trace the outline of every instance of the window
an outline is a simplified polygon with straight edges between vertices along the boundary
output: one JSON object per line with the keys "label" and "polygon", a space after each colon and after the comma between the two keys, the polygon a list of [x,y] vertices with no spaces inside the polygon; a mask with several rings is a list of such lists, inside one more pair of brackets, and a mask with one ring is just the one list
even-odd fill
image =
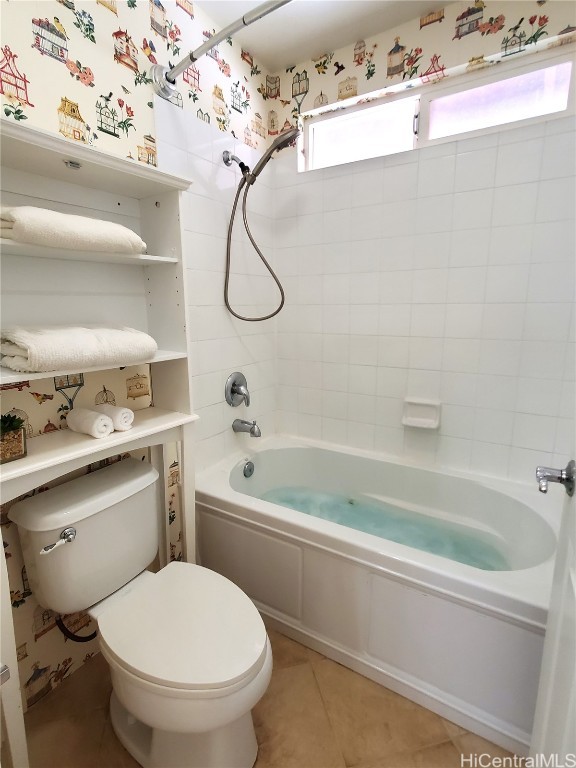
{"label": "window", "polygon": [[428,139],[435,139],[495,126],[566,110],[568,102],[571,68],[571,61],[559,64],[431,100],[429,106]]}
{"label": "window", "polygon": [[314,162],[314,168],[322,168],[404,151],[414,148],[415,142],[414,124],[420,97],[411,97],[376,106],[368,106],[360,110],[348,111],[342,114],[331,114],[310,126],[309,144]]}
{"label": "window", "polygon": [[522,120],[538,121],[548,116],[574,114],[573,56],[557,49],[540,53],[537,57],[520,55],[512,61],[503,54],[496,54],[477,71],[469,71],[469,67],[455,68],[446,79],[437,79],[433,87],[428,87],[424,78],[391,86],[381,91],[347,100],[346,104],[323,106],[304,116],[302,136],[299,140],[299,170],[313,170],[405,151],[430,144],[453,140],[455,136],[469,136],[496,130],[501,126],[514,126]]}

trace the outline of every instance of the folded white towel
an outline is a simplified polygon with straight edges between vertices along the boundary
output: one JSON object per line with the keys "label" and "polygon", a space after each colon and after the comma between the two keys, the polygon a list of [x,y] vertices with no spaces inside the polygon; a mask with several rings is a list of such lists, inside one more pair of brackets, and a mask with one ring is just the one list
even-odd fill
{"label": "folded white towel", "polygon": [[114,428],[112,419],[104,414],[91,410],[83,408],[73,408],[67,415],[66,420],[69,428],[73,431],[90,435],[95,438],[101,438],[106,437],[113,432]]}
{"label": "folded white towel", "polygon": [[123,407],[119,407],[107,403],[94,405],[94,411],[102,413],[109,417],[113,421],[114,430],[119,431],[126,431],[132,428],[132,426],[134,419],[134,413],[131,409]]}
{"label": "folded white towel", "polygon": [[3,330],[0,342],[1,364],[15,371],[28,372],[47,372],[59,370],[83,371],[87,368],[100,366],[104,367],[127,366],[150,361],[158,348],[154,339],[146,333],[130,328],[85,327],[75,327],[17,328]]}
{"label": "folded white towel", "polygon": [[131,230],[117,223],[75,215],[67,214],[30,206],[1,207],[0,216],[4,227],[11,230],[11,236],[5,231],[1,233],[19,242],[58,248],[87,251],[98,251],[137,254],[146,253],[146,245],[142,239]]}

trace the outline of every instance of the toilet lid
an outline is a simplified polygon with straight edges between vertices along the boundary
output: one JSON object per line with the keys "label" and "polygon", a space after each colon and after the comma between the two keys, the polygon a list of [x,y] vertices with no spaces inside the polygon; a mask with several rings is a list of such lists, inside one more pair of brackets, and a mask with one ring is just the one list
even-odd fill
{"label": "toilet lid", "polygon": [[229,686],[258,671],[265,657],[267,637],[263,622],[254,604],[235,584],[215,572],[199,566],[181,562],[172,562],[148,580],[142,588],[136,589],[103,611],[98,619],[101,641],[121,665],[139,677],[170,687],[189,689],[211,689]]}

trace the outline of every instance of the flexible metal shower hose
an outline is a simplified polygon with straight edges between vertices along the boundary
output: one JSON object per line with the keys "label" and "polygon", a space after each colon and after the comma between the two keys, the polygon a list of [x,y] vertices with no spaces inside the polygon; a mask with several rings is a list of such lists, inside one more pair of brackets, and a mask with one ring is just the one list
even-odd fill
{"label": "flexible metal shower hose", "polygon": [[[284,304],[285,297],[283,288],[277,276],[259,248],[252,235],[247,221],[246,204],[247,197],[250,186],[246,183],[246,179],[244,176],[239,184],[234,201],[229,224],[227,238],[226,261],[224,293],[224,298],[225,304],[229,312],[235,317],[241,320],[252,322],[263,321],[271,318],[280,312]],[[267,315],[259,317],[249,317],[243,316],[234,311],[229,302],[229,286],[230,274],[232,233],[238,201],[243,187],[245,188],[242,205],[242,211],[245,230],[254,248],[278,287],[281,297],[280,305],[271,313]]]}

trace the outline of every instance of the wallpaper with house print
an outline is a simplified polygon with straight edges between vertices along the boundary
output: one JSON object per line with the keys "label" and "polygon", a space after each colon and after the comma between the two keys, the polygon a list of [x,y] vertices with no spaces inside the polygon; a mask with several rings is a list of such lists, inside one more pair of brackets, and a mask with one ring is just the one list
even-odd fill
{"label": "wallpaper with house print", "polygon": [[[199,47],[217,31],[209,16],[189,0],[0,0],[2,16],[0,83],[3,117],[58,133],[70,140],[95,146],[102,151],[154,165],[157,161],[150,66],[155,63],[170,65],[179,62],[186,53]],[[196,117],[234,135],[251,147],[262,148],[280,132],[295,124],[299,113],[422,77],[432,81],[444,77],[448,69],[468,62],[471,67],[482,66],[483,57],[499,52],[512,56],[539,41],[563,33],[569,38],[576,29],[576,4],[559,0],[479,0],[441,5],[427,15],[371,37],[354,41],[336,51],[320,49],[312,59],[288,63],[284,71],[269,74],[259,62],[256,52],[245,51],[235,39],[225,40],[202,57],[178,79],[174,108],[192,110]]]}
{"label": "wallpaper with house print", "polygon": [[399,84],[410,86],[410,81],[419,78],[432,83],[447,76],[447,70],[467,64],[470,69],[482,68],[484,57],[498,53],[510,56],[529,49],[533,43],[562,34],[566,41],[572,40],[576,31],[576,4],[553,0],[501,0],[497,2],[477,0],[473,2],[458,2],[445,5],[439,3],[433,12],[382,33],[356,41],[336,51],[322,50],[311,60],[298,62],[277,75],[273,90],[263,80],[258,90],[266,98],[268,114],[272,104],[279,115],[278,123],[295,120],[299,114]]}

